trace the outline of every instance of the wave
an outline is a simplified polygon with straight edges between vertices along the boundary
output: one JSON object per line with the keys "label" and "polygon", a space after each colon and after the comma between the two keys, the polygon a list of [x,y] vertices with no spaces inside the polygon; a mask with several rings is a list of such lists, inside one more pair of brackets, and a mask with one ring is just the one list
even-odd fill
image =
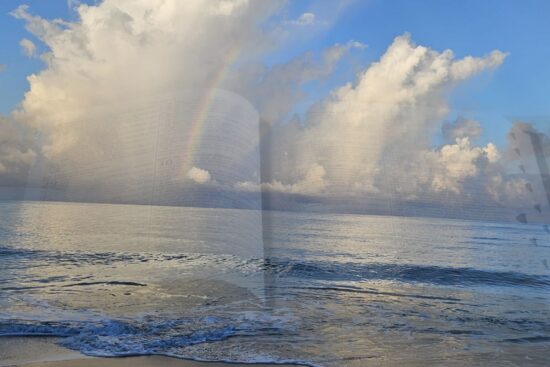
{"label": "wave", "polygon": [[[162,355],[183,358],[192,358],[201,360],[220,361],[219,354],[210,355],[208,347],[201,352],[190,355],[188,347],[206,345],[236,337],[247,337],[268,333],[272,335],[282,334],[288,330],[288,322],[286,318],[256,311],[247,311],[235,315],[211,316],[180,318],[167,318],[148,316],[132,319],[111,319],[91,321],[66,321],[0,320],[0,336],[48,336],[63,337],[58,344],[91,356],[106,357],[116,357],[142,355]],[[293,361],[280,356],[261,353],[242,353],[240,358],[223,360],[227,362],[248,363],[289,363],[305,365],[303,361]]]}
{"label": "wave", "polygon": [[82,282],[63,285],[63,287],[87,286],[94,285],[112,285],[133,286],[144,287],[148,285],[142,283],[127,281],[97,281],[95,282]]}
{"label": "wave", "polygon": [[[494,271],[463,267],[449,267],[430,265],[383,263],[361,263],[353,262],[301,260],[293,258],[286,258],[246,259],[232,255],[189,253],[170,254],[160,253],[68,252],[18,249],[0,246],[0,256],[16,257],[11,262],[15,268],[24,263],[34,262],[38,265],[42,264],[69,265],[112,265],[116,263],[170,262],[183,263],[187,266],[203,267],[206,265],[214,267],[222,267],[230,271],[253,272],[262,272],[275,277],[291,277],[311,280],[332,281],[359,281],[382,280],[431,284],[449,286],[505,286],[543,288],[550,287],[550,276],[530,274],[512,271]],[[124,281],[112,282],[106,285],[146,286],[146,284]],[[64,285],[67,287],[93,284],[88,282]]]}
{"label": "wave", "polygon": [[336,292],[344,292],[362,294],[369,294],[386,296],[397,297],[413,298],[429,300],[436,300],[454,302],[458,302],[462,299],[451,297],[445,297],[433,296],[417,294],[413,294],[393,292],[388,292],[371,290],[358,288],[354,287],[279,287],[276,289],[295,289],[313,291]]}
{"label": "wave", "polygon": [[518,338],[514,338],[504,339],[503,341],[517,344],[530,343],[541,343],[550,342],[550,336],[546,336],[542,335],[541,336],[537,336]]}
{"label": "wave", "polygon": [[413,264],[363,263],[338,263],[326,261],[314,261],[300,262],[293,260],[268,260],[266,262],[266,267],[275,274],[330,281],[352,281],[385,280],[406,282],[425,283],[440,285],[467,286],[476,285],[501,286],[546,287],[550,287],[550,277],[543,275],[533,275],[517,272],[488,271],[471,268],[463,268],[417,265]]}

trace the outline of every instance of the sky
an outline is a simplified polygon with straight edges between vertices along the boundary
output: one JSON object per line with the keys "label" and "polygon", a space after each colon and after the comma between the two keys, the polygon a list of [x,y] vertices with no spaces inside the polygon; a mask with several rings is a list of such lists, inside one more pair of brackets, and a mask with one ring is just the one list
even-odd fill
{"label": "sky", "polygon": [[[395,36],[409,32],[417,43],[441,50],[449,48],[458,56],[482,54],[496,48],[510,53],[510,57],[496,75],[473,82],[455,94],[454,107],[458,110],[470,110],[475,117],[487,116],[486,126],[502,143],[503,139],[503,125],[518,117],[549,116],[550,103],[547,88],[550,83],[550,68],[546,67],[550,56],[550,47],[546,47],[549,41],[550,25],[547,21],[550,11],[550,3],[541,0],[515,1],[511,0],[465,1],[458,2],[450,1],[426,0],[415,2],[403,0],[379,1],[358,1],[341,10],[337,19],[332,20],[331,8],[335,6],[328,1],[290,1],[285,16],[294,19],[305,13],[320,9],[319,13],[334,22],[319,34],[309,36],[307,42],[299,41],[266,58],[267,62],[284,61],[302,52],[320,50],[332,44],[352,39],[367,43],[370,50],[356,57],[365,64],[378,58]],[[7,114],[19,103],[28,87],[26,77],[44,67],[43,63],[37,58],[29,58],[21,51],[20,40],[26,38],[34,41],[39,50],[44,50],[43,46],[25,30],[25,23],[8,14],[22,4],[28,4],[33,12],[49,19],[56,18],[72,20],[77,18],[73,3],[65,0],[35,1],[4,0],[0,4],[0,64],[5,65],[6,70],[0,74],[0,113]],[[339,76],[323,86],[328,88],[352,77],[356,70],[348,64],[343,66]],[[312,94],[312,100],[319,96]]]}
{"label": "sky", "polygon": [[[543,1],[340,1],[275,1],[256,2],[244,0],[191,1],[186,6],[169,1],[27,1],[5,0],[0,5],[0,112],[9,144],[0,151],[1,176],[4,185],[29,184],[29,178],[70,161],[95,167],[89,160],[81,161],[89,152],[110,150],[92,121],[98,116],[93,107],[117,100],[129,104],[143,96],[192,88],[205,92],[204,98],[182,93],[200,106],[206,100],[202,121],[197,112],[180,110],[182,139],[189,139],[180,148],[186,156],[176,170],[172,191],[198,190],[198,185],[230,196],[265,190],[284,196],[280,201],[296,202],[286,196],[305,196],[323,203],[327,200],[344,203],[343,197],[358,195],[368,207],[389,201],[442,204],[476,201],[478,194],[499,204],[525,201],[518,188],[525,184],[512,176],[509,135],[519,121],[530,123],[533,129],[548,132],[550,69],[549,23],[550,3]],[[224,142],[223,126],[203,122],[224,104],[237,107],[248,118],[254,108],[263,132],[258,141],[252,139],[245,159],[241,151],[230,173],[212,165],[212,142]],[[90,187],[73,178],[70,186]],[[257,172],[242,167],[263,165]],[[39,133],[42,140],[28,140]],[[399,164],[406,157],[411,163]],[[203,138],[195,138],[195,129]]]}

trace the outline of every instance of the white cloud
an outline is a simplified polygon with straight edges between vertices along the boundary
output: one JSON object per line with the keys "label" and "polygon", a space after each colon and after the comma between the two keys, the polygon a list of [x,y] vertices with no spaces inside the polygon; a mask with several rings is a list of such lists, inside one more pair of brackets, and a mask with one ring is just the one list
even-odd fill
{"label": "white cloud", "polygon": [[295,183],[291,184],[285,184],[279,181],[268,182],[260,184],[248,181],[244,182],[240,182],[235,185],[235,189],[243,191],[255,191],[264,190],[291,194],[314,195],[322,195],[327,185],[325,178],[326,172],[322,166],[317,164],[309,168],[302,179]]}
{"label": "white cloud", "polygon": [[8,185],[16,183],[24,185],[29,168],[36,158],[36,154],[32,147],[32,142],[29,136],[29,132],[13,121],[0,116],[0,184],[4,185]]}
{"label": "white cloud", "polygon": [[283,42],[286,46],[301,45],[318,36],[324,37],[323,33],[337,22],[340,17],[356,0],[332,1],[328,1],[322,0],[311,4],[310,8],[295,18],[287,18],[279,22],[271,31],[270,36],[278,42]]}
{"label": "white cloud", "polygon": [[480,137],[482,133],[482,129],[481,125],[478,121],[459,117],[452,123],[445,123],[442,128],[443,136],[450,141],[454,141],[459,138],[467,137],[473,139]]}
{"label": "white cloud", "polygon": [[250,2],[239,0],[146,0],[105,0],[93,5],[80,4],[73,22],[45,19],[31,13],[29,6],[21,6],[11,13],[14,17],[24,20],[26,27],[44,46],[45,52],[41,56],[45,64],[44,70],[28,76],[29,89],[13,115],[19,124],[40,132],[43,137],[36,165],[32,167],[29,179],[33,185],[45,185],[45,175],[56,175],[69,196],[108,200],[124,197],[140,200],[148,196],[153,184],[159,194],[154,199],[182,196],[181,192],[195,183],[208,182],[204,190],[220,186],[212,177],[221,183],[254,180],[254,172],[258,172],[258,116],[252,105],[243,97],[231,92],[230,82],[244,72],[235,66],[254,62],[268,47],[269,40],[260,24],[280,9],[282,1]]}
{"label": "white cloud", "polygon": [[272,124],[283,121],[297,103],[301,101],[304,96],[301,86],[306,83],[315,80],[322,80],[331,74],[338,63],[350,50],[366,48],[365,44],[354,41],[343,44],[335,44],[323,50],[321,56],[321,60],[317,60],[313,54],[309,52],[298,56],[283,64],[276,64],[270,69],[262,67],[249,74],[239,75],[237,82],[242,84],[238,86],[232,85],[250,100],[252,101],[261,114],[262,119]]}
{"label": "white cloud", "polygon": [[225,16],[229,16],[249,5],[249,0],[225,0],[218,3],[213,3],[211,8],[213,12]]}
{"label": "white cloud", "polygon": [[526,185],[530,182],[528,180],[522,177],[515,177],[506,179],[501,175],[498,174],[491,177],[487,184],[487,189],[489,194],[495,202],[504,203],[509,206],[524,207],[533,201],[533,195],[526,189]]}
{"label": "white cloud", "polygon": [[[285,129],[293,133],[280,133],[281,138],[273,143],[273,172],[281,172],[272,180],[285,183],[295,181],[298,172],[319,163],[325,170],[325,191],[328,195],[345,196],[356,194],[367,194],[403,196],[432,195],[442,191],[460,193],[465,182],[480,172],[476,162],[497,161],[498,153],[492,144],[486,147],[471,147],[469,139],[461,140],[430,153],[431,137],[449,111],[447,93],[458,83],[484,70],[495,68],[504,60],[503,52],[495,51],[483,58],[467,57],[456,61],[451,50],[440,52],[412,43],[408,34],[396,38],[381,59],[359,74],[356,81],[335,90],[329,98],[311,108],[302,127],[290,124]],[[285,158],[286,153],[291,155],[292,162]],[[428,163],[425,156],[432,156]]]}
{"label": "white cloud", "polygon": [[364,49],[368,46],[367,45],[363,43],[358,41],[353,41],[353,40],[348,43],[351,48]]}
{"label": "white cloud", "polygon": [[315,14],[310,12],[308,12],[301,14],[297,19],[287,22],[290,24],[298,26],[304,26],[316,24],[317,22]]}
{"label": "white cloud", "polygon": [[211,177],[210,173],[206,170],[201,169],[196,167],[192,167],[187,173],[187,178],[188,178],[199,184],[204,184],[210,182],[212,178]]}
{"label": "white cloud", "polygon": [[[42,71],[28,77],[30,88],[14,116],[49,135],[49,144],[43,149],[50,158],[77,147],[81,139],[89,139],[75,121],[86,119],[98,105],[107,105],[113,101],[128,102],[145,95],[156,95],[183,89],[191,89],[203,94],[216,76],[230,70],[240,55],[252,55],[267,42],[261,41],[264,36],[257,24],[278,9],[279,2],[255,2],[220,0],[207,2],[212,7],[222,9],[222,12],[204,12],[204,0],[175,1],[156,0],[136,2],[132,0],[105,0],[95,6],[82,4],[78,9],[79,19],[72,24],[57,20],[50,21],[28,13],[28,6],[20,6],[11,15],[25,21],[28,30],[41,40],[49,50],[43,57],[48,66]],[[222,89],[224,84],[219,83],[215,86]]]}
{"label": "white cloud", "polygon": [[494,163],[500,158],[500,154],[494,145],[490,144],[485,147],[472,147],[468,137],[456,138],[456,143],[443,146],[441,149],[432,151],[426,153],[425,159],[432,159],[432,164],[433,176],[431,184],[432,188],[437,192],[444,191],[449,191],[458,194],[462,191],[464,182],[469,178],[474,177],[480,174],[480,167],[479,160],[483,158],[492,163]]}
{"label": "white cloud", "polygon": [[73,11],[77,11],[78,9],[82,4],[83,3],[79,0],[67,0],[67,6],[69,10]]}
{"label": "white cloud", "polygon": [[[21,6],[11,14],[26,22],[27,29],[42,41],[49,50],[42,57],[47,64],[44,70],[29,77],[30,88],[15,115],[18,121],[44,133],[46,137],[43,153],[52,162],[74,161],[81,167],[103,155],[96,152],[116,151],[117,141],[113,131],[122,132],[131,138],[140,125],[131,123],[141,115],[118,119],[118,111],[110,107],[115,100],[120,105],[140,99],[142,95],[159,95],[181,89],[191,90],[199,102],[203,94],[208,97],[213,80],[218,88],[231,89],[251,101],[269,127],[264,137],[267,147],[261,146],[269,157],[270,177],[260,184],[257,176],[244,178],[234,173],[234,161],[214,162],[226,170],[229,184],[240,191],[266,190],[284,193],[330,197],[369,196],[399,200],[413,198],[441,200],[446,194],[464,195],[473,181],[480,181],[495,199],[512,195],[519,186],[503,177],[501,154],[494,144],[479,147],[471,142],[482,134],[481,123],[461,118],[451,124],[442,125],[450,110],[448,96],[455,86],[484,71],[497,68],[507,55],[497,49],[483,57],[455,58],[451,50],[439,52],[413,43],[408,35],[398,36],[380,59],[358,73],[356,80],[337,88],[326,98],[310,107],[304,118],[287,121],[289,114],[304,98],[303,84],[331,76],[338,62],[352,49],[364,49],[365,45],[356,41],[333,45],[322,52],[319,60],[311,53],[305,53],[283,64],[267,67],[259,63],[260,56],[273,45],[268,33],[257,25],[279,10],[282,2],[235,0],[202,1],[150,0],[105,0],[95,6],[81,4],[77,9],[78,21],[46,20],[29,13],[27,6]],[[215,167],[193,162],[177,172],[196,183],[227,184]],[[35,154],[22,144],[0,151],[1,167],[29,165]],[[234,157],[258,155],[258,149],[232,144]],[[321,24],[314,13],[303,13],[292,25]],[[432,138],[441,128],[449,143],[433,148]],[[107,123],[101,123],[96,114],[97,105],[105,105],[103,115],[111,116]],[[155,149],[156,135],[152,134],[141,149]],[[187,132],[194,121],[192,117],[180,120]],[[25,51],[34,56],[37,47],[27,44]],[[257,135],[257,125],[250,124],[248,133]],[[217,135],[225,136],[229,144],[235,135]],[[190,146],[200,151],[204,146]],[[138,164],[124,161],[120,165]],[[155,168],[158,162],[149,160]],[[129,143],[128,152],[135,148]],[[169,166],[175,162],[161,162]]]}
{"label": "white cloud", "polygon": [[24,38],[20,41],[20,45],[23,53],[28,57],[32,57],[36,56],[36,45],[30,40],[26,38]]}
{"label": "white cloud", "polygon": [[356,41],[352,40],[344,44],[337,44],[325,50],[324,55],[325,60],[330,67],[332,68],[337,61],[347,52],[353,49],[364,49],[368,46],[366,44]]}
{"label": "white cloud", "polygon": [[508,54],[495,49],[487,56],[483,58],[476,58],[469,56],[456,62],[451,66],[450,73],[451,77],[456,80],[461,80],[469,78],[470,76],[483,70],[497,67],[503,63]]}
{"label": "white cloud", "polygon": [[491,143],[488,143],[486,147],[483,148],[483,151],[487,158],[490,163],[494,163],[498,162],[501,158],[501,155],[498,149],[495,144]]}

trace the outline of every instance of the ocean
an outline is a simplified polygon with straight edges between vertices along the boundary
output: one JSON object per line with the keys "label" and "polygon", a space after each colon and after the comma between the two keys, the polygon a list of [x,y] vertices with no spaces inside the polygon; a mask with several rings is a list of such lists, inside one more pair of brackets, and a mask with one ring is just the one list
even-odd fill
{"label": "ocean", "polygon": [[47,202],[0,201],[0,336],[59,336],[61,345],[93,356],[162,355],[209,361],[294,363],[312,366],[426,365],[545,366],[550,362],[550,236],[541,225],[425,218],[174,207]]}

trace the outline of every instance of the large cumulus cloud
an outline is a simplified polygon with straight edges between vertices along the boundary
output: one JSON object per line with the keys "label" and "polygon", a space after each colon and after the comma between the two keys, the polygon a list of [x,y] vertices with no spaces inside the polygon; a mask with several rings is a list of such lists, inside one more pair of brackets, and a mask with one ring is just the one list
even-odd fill
{"label": "large cumulus cloud", "polygon": [[311,168],[319,166],[326,172],[324,185],[319,186],[325,192],[335,195],[399,195],[403,197],[414,197],[421,194],[434,195],[440,192],[462,193],[464,185],[469,178],[476,178],[483,173],[484,167],[498,162],[500,155],[494,143],[481,147],[473,146],[470,139],[479,136],[481,128],[474,123],[460,121],[444,128],[453,141],[439,147],[432,148],[432,137],[442,126],[442,122],[449,112],[448,95],[457,84],[481,72],[499,67],[507,55],[496,50],[483,57],[468,57],[456,60],[450,50],[439,52],[413,43],[408,34],[396,38],[378,62],[372,64],[357,76],[357,80],[334,90],[330,97],[311,108],[304,121],[289,124],[271,137],[276,140],[270,153],[277,158],[271,160],[275,173],[274,182],[281,182],[291,188],[306,176]]}
{"label": "large cumulus cloud", "polygon": [[202,88],[216,82],[215,78],[226,68],[230,68],[240,54],[258,52],[266,42],[256,24],[269,15],[279,6],[278,2],[233,1],[223,0],[206,2],[197,0],[184,1],[144,0],[106,0],[95,6],[79,5],[78,10],[79,22],[68,23],[60,20],[47,20],[31,14],[26,6],[21,6],[11,13],[16,17],[25,20],[28,29],[46,45],[50,51],[42,55],[47,67],[39,73],[29,76],[30,89],[26,94],[15,117],[47,133],[51,139],[44,151],[50,155],[60,154],[78,144],[79,139],[87,138],[76,129],[74,122],[88,117],[90,109],[117,101],[130,101],[137,96],[158,94],[176,90]]}

